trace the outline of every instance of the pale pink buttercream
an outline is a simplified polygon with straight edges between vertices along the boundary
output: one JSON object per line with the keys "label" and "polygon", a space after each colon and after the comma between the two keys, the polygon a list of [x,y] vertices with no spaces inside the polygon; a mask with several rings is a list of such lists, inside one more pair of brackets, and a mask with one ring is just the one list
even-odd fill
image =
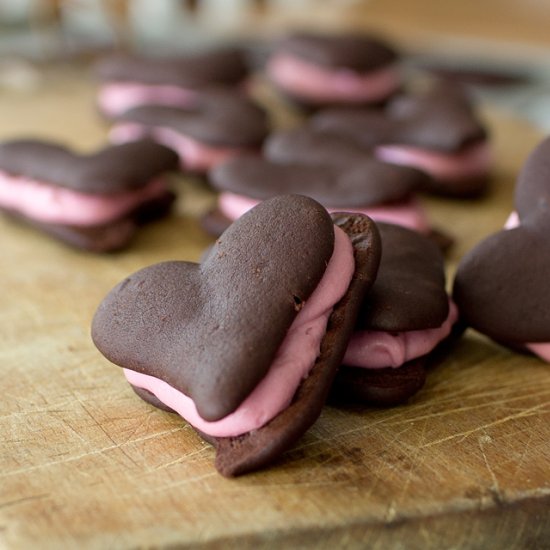
{"label": "pale pink buttercream", "polygon": [[150,391],[162,402],[177,412],[192,425],[203,432],[216,437],[225,437],[236,436],[260,428],[289,405],[301,381],[307,377],[319,354],[321,342],[326,331],[327,322],[334,306],[345,294],[354,272],[355,266],[353,248],[347,235],[339,228],[335,226],[335,239],[334,250],[323,277],[296,317],[279,349],[267,374],[252,392],[235,411],[218,421],[210,422],[201,418],[192,399],[160,379],[124,369],[128,381],[133,385]]}
{"label": "pale pink buttercream", "polygon": [[432,351],[438,343],[448,336],[458,317],[458,310],[453,301],[449,299],[449,313],[446,319],[440,327],[431,329],[397,332],[373,331],[358,331],[353,334],[348,346],[343,362],[346,366],[351,366],[372,369],[384,368],[388,367],[397,368],[401,366],[406,362],[425,355]]}
{"label": "pale pink buttercream", "polygon": [[520,223],[519,216],[517,212],[513,210],[507,219],[504,226],[504,229],[512,229],[517,227]]}
{"label": "pale pink buttercream", "polygon": [[[550,343],[542,342],[540,343],[528,343],[524,344],[526,348],[545,361],[550,363]],[[504,227],[507,230],[516,228],[520,225],[520,221],[518,213],[516,211],[512,211],[507,220]]]}
{"label": "pale pink buttercream", "polygon": [[146,104],[174,106],[177,107],[185,107],[189,106],[196,96],[196,92],[192,90],[172,85],[151,85],[135,82],[115,82],[101,85],[98,94],[98,106],[102,112],[111,117],[117,116],[135,107]]}
{"label": "pale pink buttercream", "polygon": [[411,146],[391,144],[376,147],[375,152],[376,156],[382,160],[389,163],[415,167],[425,171],[437,180],[446,181],[458,181],[485,175],[489,170],[492,160],[490,145],[484,142],[472,146],[458,153],[442,153]]}
{"label": "pale pink buttercream", "polygon": [[324,68],[287,54],[278,54],[271,57],[267,65],[267,72],[273,81],[289,92],[315,102],[329,102],[336,101],[348,103],[371,102],[377,102],[386,98],[400,86],[400,73],[395,65],[363,73],[343,68],[328,69]]}
{"label": "pale pink buttercream", "polygon": [[149,137],[160,143],[172,149],[179,155],[181,168],[196,172],[204,172],[232,157],[251,151],[247,148],[216,147],[207,145],[169,128],[159,127],[147,127],[134,123],[121,123],[114,126],[110,132],[109,139],[112,143],[120,143],[137,140],[145,137]]}
{"label": "pale pink buttercream", "polygon": [[[325,206],[329,212],[350,212],[364,214],[376,221],[396,224],[416,231],[421,233],[428,234],[431,230],[425,211],[417,200],[413,198],[400,203],[377,206],[365,207],[329,207]],[[224,192],[219,195],[218,204],[219,210],[229,219],[233,221],[239,218],[246,212],[255,206],[261,201],[237,194],[228,192]]]}
{"label": "pale pink buttercream", "polygon": [[161,178],[156,179],[140,189],[111,194],[94,194],[80,192],[49,183],[24,177],[16,177],[0,171],[0,206],[40,222],[79,226],[97,226],[114,220],[129,212],[144,202],[159,196],[167,190],[166,182]]}

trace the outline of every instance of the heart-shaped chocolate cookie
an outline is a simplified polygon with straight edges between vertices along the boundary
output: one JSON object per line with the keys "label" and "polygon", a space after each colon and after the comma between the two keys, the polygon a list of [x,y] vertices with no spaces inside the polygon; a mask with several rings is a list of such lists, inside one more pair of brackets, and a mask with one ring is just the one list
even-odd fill
{"label": "heart-shaped chocolate cookie", "polygon": [[550,271],[550,257],[548,245],[548,236],[550,229],[550,211],[544,211],[523,220],[517,228],[501,231],[488,237],[467,253],[460,262],[455,279],[453,295],[462,317],[468,325],[500,342],[516,345],[532,342],[550,342],[550,297],[547,291]]}
{"label": "heart-shaped chocolate cookie", "polygon": [[283,52],[325,67],[346,68],[361,71],[371,71],[397,61],[398,55],[394,49],[377,38],[365,34],[353,33],[339,35],[319,34],[302,32],[290,35],[281,40],[277,46],[277,52]]}
{"label": "heart-shaped chocolate cookie", "polygon": [[346,208],[376,206],[407,200],[422,183],[425,177],[422,173],[416,170],[393,166],[368,157],[349,165],[325,163],[320,165],[300,163],[276,163],[260,157],[244,156],[227,161],[213,170],[209,175],[211,183],[216,189],[260,200],[266,199],[280,194],[297,193],[310,196],[328,208]]}
{"label": "heart-shaped chocolate cookie", "polygon": [[[132,275],[115,287],[98,308],[92,325],[92,337],[97,347],[111,361],[137,374],[157,379],[192,400],[203,421],[214,422],[231,415],[264,380],[293,322],[325,275],[335,253],[335,229],[328,213],[312,199],[300,196],[282,196],[264,202],[242,217],[223,234],[202,264],[186,262],[166,262],[146,268]],[[347,291],[330,316],[315,364],[288,407],[260,428],[236,437],[209,436],[201,427],[198,431],[218,448],[217,466],[224,475],[236,475],[259,467],[272,460],[297,439],[317,417],[343,353],[357,314],[358,303],[375,278],[380,252],[378,234],[372,221],[362,215],[341,224],[351,237],[355,253],[355,272]],[[139,395],[158,405],[158,399],[142,389]]]}
{"label": "heart-shaped chocolate cookie", "polygon": [[344,135],[365,147],[387,144],[404,144],[447,152],[454,152],[470,144],[486,139],[487,131],[477,117],[470,101],[459,89],[440,84],[421,94],[402,94],[392,99],[383,110],[367,109],[329,109],[312,116],[311,125],[316,130]]}
{"label": "heart-shaped chocolate cookie", "polygon": [[550,194],[548,186],[550,175],[550,139],[546,138],[531,154],[519,174],[515,192],[515,201],[519,225],[491,235],[478,244],[463,257],[457,269],[453,294],[463,319],[467,324],[497,341],[519,349],[530,343],[550,343],[550,300],[547,290],[550,271],[550,256],[548,244],[548,236],[550,229]]}
{"label": "heart-shaped chocolate cookie", "polygon": [[545,139],[532,151],[520,172],[516,184],[514,197],[516,210],[520,219],[524,219],[534,214],[539,210],[550,211],[550,139]]}
{"label": "heart-shaped chocolate cookie", "polygon": [[168,57],[141,57],[132,55],[118,54],[104,58],[97,64],[96,73],[100,80],[118,82],[134,82],[180,86],[184,88],[200,89],[207,86],[239,84],[249,74],[245,56],[242,50],[234,48],[228,48],[196,52],[192,54]]}
{"label": "heart-shaped chocolate cookie", "polygon": [[432,176],[428,191],[449,196],[466,197],[478,196],[486,190],[491,159],[486,130],[466,95],[458,89],[441,84],[423,93],[402,94],[389,101],[383,110],[365,109],[330,109],[319,113],[312,118],[309,124],[315,131],[343,136],[370,151],[374,148],[376,156],[385,161],[420,168]]}
{"label": "heart-shaped chocolate cookie", "polygon": [[189,101],[189,105],[181,108],[157,105],[140,106],[125,112],[117,118],[117,122],[139,125],[147,135],[147,129],[167,128],[184,136],[188,136],[198,141],[212,146],[235,147],[259,147],[268,132],[268,120],[266,112],[250,99],[239,93],[226,90],[210,90]]}
{"label": "heart-shaped chocolate cookie", "polygon": [[178,168],[178,157],[173,151],[150,140],[142,140],[106,148],[88,155],[78,154],[61,145],[35,140],[15,140],[0,144],[0,210],[37,228],[73,246],[96,252],[112,251],[126,246],[141,223],[166,215],[175,197],[163,175]]}
{"label": "heart-shaped chocolate cookie", "polygon": [[176,170],[178,165],[177,156],[173,151],[150,140],[143,140],[117,145],[107,146],[96,152],[88,154],[79,154],[59,144],[37,140],[27,139],[7,141],[0,144],[0,170],[10,175],[42,181],[83,193],[103,195],[112,195],[140,188],[164,172]]}
{"label": "heart-shaped chocolate cookie", "polygon": [[185,262],[166,262],[149,267],[131,276],[115,287],[101,305],[94,319],[93,338],[100,350],[114,363],[161,378],[193,399],[201,416],[210,421],[224,417],[236,408],[264,376],[301,303],[307,299],[320,280],[333,251],[334,233],[331,218],[322,207],[304,198],[279,200],[251,213],[239,223],[232,225],[218,241],[204,264]]}

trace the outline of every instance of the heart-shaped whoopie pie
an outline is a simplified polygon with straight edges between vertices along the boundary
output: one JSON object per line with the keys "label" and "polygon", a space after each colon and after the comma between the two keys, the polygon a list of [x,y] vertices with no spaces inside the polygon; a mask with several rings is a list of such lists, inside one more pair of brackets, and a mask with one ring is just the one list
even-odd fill
{"label": "heart-shaped whoopie pie", "polygon": [[488,179],[489,154],[487,148],[487,131],[477,115],[469,98],[458,88],[440,84],[422,93],[401,94],[390,100],[383,110],[339,108],[322,111],[312,117],[309,124],[314,131],[342,136],[369,150],[375,149],[377,156],[385,161],[424,168],[433,176],[429,181],[428,191],[451,196],[475,196],[485,191]]}
{"label": "heart-shaped whoopie pie", "polygon": [[426,229],[427,223],[424,213],[414,199],[414,192],[425,187],[428,176],[416,169],[382,162],[355,144],[335,136],[321,135],[304,127],[294,130],[276,132],[269,136],[264,146],[262,157],[248,155],[228,160],[210,171],[209,179],[214,188],[222,192],[219,198],[218,207],[203,218],[202,223],[206,230],[217,235],[239,215],[243,208],[279,194],[296,193],[312,197],[330,210],[363,211],[376,220],[376,212],[380,215],[400,216],[408,223],[416,224]]}
{"label": "heart-shaped whoopie pie", "polygon": [[550,194],[548,184],[550,176],[550,139],[546,139],[532,152],[520,173],[515,190],[515,203],[520,225],[489,236],[478,244],[463,257],[458,267],[454,285],[453,295],[465,323],[498,342],[514,348],[520,348],[529,343],[550,343],[550,297],[547,291],[550,271],[550,249],[548,245],[548,236],[550,229]]}
{"label": "heart-shaped whoopie pie", "polygon": [[444,84],[440,84],[422,93],[401,94],[390,100],[383,110],[367,109],[328,109],[320,112],[313,116],[310,124],[315,130],[335,133],[347,136],[363,146],[371,148],[379,144],[404,143],[436,150],[450,152],[457,151],[470,144],[485,139],[487,135],[487,131],[475,115],[471,101],[459,88]]}
{"label": "heart-shaped whoopie pie", "polygon": [[[288,195],[263,202],[234,223],[220,238],[202,264],[187,262],[166,262],[148,267],[130,276],[113,289],[99,307],[93,320],[92,335],[95,344],[108,359],[126,369],[157,378],[191,398],[200,417],[207,421],[218,421],[235,411],[265,377],[292,323],[323,277],[335,246],[335,229],[329,214],[312,198]],[[200,434],[217,447],[216,467],[225,475],[237,475],[260,467],[273,460],[299,437],[317,418],[351,333],[361,298],[374,280],[380,256],[379,236],[374,223],[365,216],[357,216],[341,224],[352,240],[355,256],[355,271],[347,292],[333,309],[316,363],[306,379],[301,383],[290,405],[261,428],[235,437],[213,437],[198,429]],[[139,395],[159,406],[158,400],[149,392],[139,391]]]}
{"label": "heart-shaped whoopie pie", "polygon": [[176,196],[162,179],[166,172],[176,171],[179,157],[171,150],[150,140],[141,140],[115,146],[109,146],[90,154],[79,154],[56,143],[28,139],[8,141],[0,144],[0,210],[62,240],[70,245],[96,252],[105,252],[125,247],[141,223],[157,218],[167,213]]}
{"label": "heart-shaped whoopie pie", "polygon": [[235,48],[223,48],[194,52],[190,54],[167,57],[147,57],[123,54],[117,54],[101,59],[96,68],[96,73],[101,83],[99,90],[97,103],[101,112],[108,117],[114,117],[138,105],[163,105],[184,106],[207,89],[220,86],[233,88],[242,87],[249,73],[248,64],[243,50]]}
{"label": "heart-shaped whoopie pie", "polygon": [[[392,224],[378,223],[382,244],[382,255],[376,281],[364,300],[356,323],[354,335],[387,333],[388,337],[370,341],[365,352],[360,349],[360,340],[355,343],[353,335],[349,345],[353,355],[347,363],[348,353],[333,384],[332,395],[335,400],[347,403],[351,402],[379,406],[392,406],[404,402],[421,389],[426,379],[426,367],[431,353],[450,332],[450,327],[440,334],[434,334],[433,330],[443,326],[449,315],[449,301],[445,288],[445,277],[443,256],[437,246],[428,238],[405,228]],[[384,366],[363,364],[357,358],[358,346],[368,364],[370,352],[380,352],[386,345],[405,346],[392,353],[387,350],[388,358],[402,356],[404,363]],[[412,335],[416,332],[422,340],[420,351],[411,349],[411,343],[400,344],[399,333]]]}
{"label": "heart-shaped whoopie pie", "polygon": [[139,188],[164,171],[173,170],[177,167],[177,157],[173,151],[150,140],[144,140],[118,145],[110,145],[90,154],[79,154],[60,144],[32,139],[21,139],[0,143],[0,170],[9,174],[48,182],[60,187],[67,188],[78,192],[109,196]]}

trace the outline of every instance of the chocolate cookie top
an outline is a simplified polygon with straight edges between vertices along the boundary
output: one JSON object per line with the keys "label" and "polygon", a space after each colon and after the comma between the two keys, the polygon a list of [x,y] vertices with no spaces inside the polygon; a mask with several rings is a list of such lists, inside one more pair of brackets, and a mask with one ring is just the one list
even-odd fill
{"label": "chocolate cookie top", "polygon": [[147,84],[163,84],[179,86],[186,88],[201,88],[212,85],[237,85],[249,74],[245,56],[241,50],[234,48],[227,48],[162,58],[142,57],[118,54],[104,59],[97,65],[96,70],[99,79],[103,81],[140,82]]}
{"label": "chocolate cookie top", "polygon": [[463,319],[472,327],[498,341],[508,343],[550,342],[550,295],[547,291],[550,268],[550,255],[548,251],[548,235],[550,231],[550,210],[541,210],[538,215],[530,215],[515,229],[501,231],[488,237],[466,254],[459,264],[454,284],[453,296]]}
{"label": "chocolate cookie top", "polygon": [[545,138],[534,150],[529,156],[520,172],[515,189],[515,206],[520,218],[522,220],[540,210],[550,211],[550,138]]}
{"label": "chocolate cookie top", "polygon": [[276,52],[288,53],[312,63],[331,68],[346,68],[358,71],[369,71],[377,69],[397,61],[398,55],[394,49],[381,40],[364,34],[324,35],[304,32],[291,35],[280,41]]}
{"label": "chocolate cookie top", "polygon": [[361,330],[375,330],[396,332],[427,329],[438,327],[447,319],[449,308],[448,299],[445,289],[444,261],[441,252],[432,241],[416,232],[393,224],[378,223],[382,246],[382,254],[377,278],[365,300],[357,322],[357,328]]}
{"label": "chocolate cookie top", "polygon": [[160,378],[192,398],[200,415],[207,420],[218,420],[235,410],[264,376],[301,305],[310,296],[322,277],[333,252],[335,230],[327,211],[310,198],[299,196],[282,196],[260,204],[233,224],[217,241],[211,253],[202,264],[171,261],[150,266],[130,276],[113,289],[98,308],[93,321],[92,336],[97,347],[109,360],[123,367]]}
{"label": "chocolate cookie top", "polygon": [[0,170],[14,176],[26,177],[68,188],[76,191],[95,194],[113,194],[142,187],[164,172],[178,169],[179,164],[178,155],[168,148],[149,140],[142,140],[108,147],[89,155],[80,155],[60,145],[36,140],[14,140],[0,144]]}
{"label": "chocolate cookie top", "polygon": [[457,152],[464,148],[487,138],[487,131],[477,116],[472,105],[467,96],[458,89],[441,84],[421,94],[402,94],[389,101],[384,110],[341,108],[328,109],[317,114],[311,120],[311,125],[315,130],[345,136],[364,147],[369,148],[380,145],[402,144],[431,149],[443,152]]}
{"label": "chocolate cookie top", "polygon": [[118,121],[132,122],[151,127],[167,127],[206,143],[210,144],[242,147],[247,146],[259,146],[267,135],[269,128],[269,122],[266,111],[252,101],[241,94],[234,92],[218,90],[206,92],[195,99],[192,105],[187,108],[180,108],[164,106],[144,106],[133,108],[119,117]]}
{"label": "chocolate cookie top", "polygon": [[353,163],[360,162],[371,156],[371,152],[346,136],[340,136],[335,134],[319,132],[306,126],[288,130],[281,130],[271,133],[264,143],[263,152],[265,158],[276,163],[295,163],[317,165],[324,165],[328,164],[345,166]]}
{"label": "chocolate cookie top", "polygon": [[467,324],[497,341],[514,346],[529,343],[550,341],[550,299],[546,290],[550,268],[550,256],[548,252],[548,236],[550,229],[550,195],[548,183],[550,176],[550,138],[540,143],[529,156],[519,175],[515,191],[515,203],[521,224],[513,229],[503,230],[484,239],[463,257],[458,267],[454,284],[453,294],[461,315]]}
{"label": "chocolate cookie top", "polygon": [[342,208],[379,205],[407,200],[423,181],[423,174],[415,170],[407,170],[369,158],[348,166],[320,165],[311,165],[294,163],[280,164],[258,157],[242,156],[230,160],[214,168],[209,175],[210,181],[215,188],[221,191],[227,191],[255,199],[262,200],[281,194],[296,193],[310,196],[327,207],[337,207]]}

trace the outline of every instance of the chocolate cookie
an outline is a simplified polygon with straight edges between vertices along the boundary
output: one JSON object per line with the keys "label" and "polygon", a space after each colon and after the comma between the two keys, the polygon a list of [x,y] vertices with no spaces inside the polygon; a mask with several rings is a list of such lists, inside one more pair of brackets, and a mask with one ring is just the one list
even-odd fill
{"label": "chocolate cookie", "polygon": [[279,42],[276,51],[291,54],[314,64],[332,68],[346,68],[359,72],[375,70],[396,62],[399,58],[396,50],[384,41],[371,35],[357,33],[326,35],[302,32],[288,36]]}
{"label": "chocolate cookie", "polygon": [[[375,219],[401,219],[406,223],[429,232],[429,227],[423,211],[414,200],[414,192],[425,185],[427,176],[417,170],[381,162],[352,146],[348,148],[342,143],[332,148],[333,138],[313,135],[304,129],[287,132],[279,132],[269,137],[264,148],[265,157],[242,156],[221,164],[209,173],[209,179],[214,188],[222,192],[219,197],[217,209],[203,219],[203,225],[207,231],[214,232],[222,226],[224,216],[226,226],[259,201],[281,194],[296,193],[307,195],[322,203],[329,211],[336,209],[363,213]],[[289,152],[295,144],[295,154]]]}
{"label": "chocolate cookie", "polygon": [[[197,431],[217,448],[216,466],[223,475],[238,475],[261,467],[273,461],[317,419],[354,324],[358,304],[375,278],[380,253],[378,233],[373,223],[366,217],[349,218],[341,225],[353,243],[353,249],[344,233],[338,233],[326,211],[309,197],[281,196],[263,203],[244,216],[224,233],[203,263],[167,262],[146,268],[129,277],[112,290],[98,309],[93,321],[92,336],[96,345],[107,358],[126,369],[126,374],[141,396],[157,405],[161,402],[170,409],[176,409],[188,399],[198,416],[191,415]],[[294,362],[294,353],[287,354],[290,337],[310,326],[315,316],[301,329],[300,315],[312,315],[320,295],[328,292],[326,277],[345,277],[339,267],[348,254],[352,262],[344,270],[350,277],[342,282],[342,293],[320,335],[320,348],[312,356],[313,365],[307,376],[282,402],[283,408],[272,417],[263,416],[258,426],[234,435],[221,435],[219,422],[232,422],[243,414],[239,408],[243,401],[252,402],[263,384],[270,396],[278,393],[283,379],[276,380],[271,365],[282,355]],[[182,402],[169,399],[174,391]],[[159,387],[147,383],[153,377]],[[302,353],[303,345],[294,348]]]}
{"label": "chocolate cookie", "polygon": [[182,108],[154,105],[137,107],[126,112],[119,116],[110,134],[111,141],[122,142],[146,136],[173,149],[179,154],[182,167],[187,170],[202,172],[231,157],[246,152],[253,152],[259,149],[269,130],[269,124],[267,113],[253,101],[235,92],[218,90],[204,93],[190,102],[189,106]]}
{"label": "chocolate cookie", "polygon": [[376,281],[363,302],[356,324],[355,331],[334,384],[332,394],[334,399],[346,403],[354,402],[378,406],[396,405],[405,401],[421,389],[426,377],[425,367],[434,351],[451,333],[452,326],[456,320],[456,309],[446,294],[443,258],[438,248],[429,240],[415,232],[395,225],[378,223],[382,244],[382,256]]}
{"label": "chocolate cookie", "polygon": [[185,106],[202,91],[211,87],[225,86],[234,87],[241,86],[249,74],[245,53],[237,48],[221,48],[205,51],[201,51],[169,57],[145,57],[123,54],[113,55],[99,62],[96,68],[96,73],[101,83],[99,93],[98,104],[101,111],[108,116],[117,116],[132,107],[147,104],[154,104],[178,106]]}
{"label": "chocolate cookie", "polygon": [[333,109],[320,112],[311,119],[311,127],[316,131],[343,136],[369,150],[373,150],[383,160],[416,167],[429,173],[432,177],[430,191],[451,196],[466,197],[479,195],[486,190],[490,165],[490,155],[487,130],[478,117],[468,96],[458,88],[440,84],[422,93],[398,95],[388,102],[383,110],[363,109]]}
{"label": "chocolate cookie", "polygon": [[177,155],[166,147],[146,140],[106,148],[89,155],[77,154],[60,145],[36,140],[21,140],[0,143],[0,209],[11,216],[24,221],[74,246],[96,252],[110,251],[124,247],[142,223],[166,214],[175,198],[162,176],[167,172],[175,170],[178,164]]}
{"label": "chocolate cookie", "polygon": [[399,60],[396,51],[382,40],[365,34],[325,35],[310,33],[298,33],[282,39],[276,46],[266,65],[266,72],[273,84],[287,96],[306,106],[374,104],[382,102],[400,87],[401,79],[397,66]]}
{"label": "chocolate cookie", "polygon": [[519,175],[515,193],[517,219],[508,222],[505,229],[486,238],[478,244],[463,257],[458,267],[454,283],[453,296],[458,306],[463,322],[498,342],[516,350],[529,350],[546,361],[550,361],[550,303],[546,291],[550,262],[547,239],[550,228],[550,207],[548,187],[550,141],[548,137],[531,153]]}

